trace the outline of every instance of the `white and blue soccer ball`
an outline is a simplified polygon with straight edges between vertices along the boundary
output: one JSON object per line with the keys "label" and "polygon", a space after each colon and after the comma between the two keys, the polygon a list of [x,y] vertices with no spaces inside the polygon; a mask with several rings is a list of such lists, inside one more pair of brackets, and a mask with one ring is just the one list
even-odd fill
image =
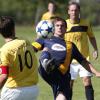
{"label": "white and blue soccer ball", "polygon": [[52,36],[53,30],[53,25],[51,21],[46,20],[42,20],[37,24],[36,29],[37,37],[38,37],[41,38],[39,37],[46,38]]}

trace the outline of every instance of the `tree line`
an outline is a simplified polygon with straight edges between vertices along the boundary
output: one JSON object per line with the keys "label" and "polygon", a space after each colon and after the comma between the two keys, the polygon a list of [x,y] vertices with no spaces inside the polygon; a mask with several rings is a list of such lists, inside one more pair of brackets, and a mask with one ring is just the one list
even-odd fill
{"label": "tree line", "polygon": [[[14,17],[14,18],[18,24],[33,24],[39,21],[41,17],[42,14],[46,11],[47,11],[47,5],[50,0],[0,0],[0,16],[6,15]],[[100,25],[100,0],[80,0],[81,9],[82,17],[83,17],[90,20],[90,22],[94,25]],[[62,18],[66,19],[67,17],[67,5],[69,1],[70,0],[52,0],[55,1],[55,2],[57,6],[57,11],[60,15]]]}

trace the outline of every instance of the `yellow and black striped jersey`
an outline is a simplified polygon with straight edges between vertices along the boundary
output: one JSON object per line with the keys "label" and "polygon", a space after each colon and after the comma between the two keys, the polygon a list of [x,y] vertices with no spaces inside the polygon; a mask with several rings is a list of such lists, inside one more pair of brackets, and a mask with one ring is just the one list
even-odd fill
{"label": "yellow and black striped jersey", "polygon": [[90,24],[86,21],[81,19],[79,23],[77,24],[73,24],[69,21],[71,20],[69,18],[67,21],[66,19],[67,25],[67,33],[65,35],[65,39],[66,41],[70,41],[74,43],[82,54],[83,55],[88,59],[86,60],[89,60],[89,56],[90,54],[89,50],[88,37],[94,37]]}
{"label": "yellow and black striped jersey", "polygon": [[11,88],[18,87],[31,86],[37,84],[38,80],[38,68],[37,59],[34,52],[33,48],[29,42],[25,40],[22,40],[17,39],[10,41],[5,44],[0,50],[0,57],[1,61],[0,66],[8,66],[9,68],[8,78],[5,84],[5,86]]}
{"label": "yellow and black striped jersey", "polygon": [[50,20],[51,16],[52,17],[58,16],[56,14],[52,14],[48,12],[47,12],[43,14],[41,20]]}

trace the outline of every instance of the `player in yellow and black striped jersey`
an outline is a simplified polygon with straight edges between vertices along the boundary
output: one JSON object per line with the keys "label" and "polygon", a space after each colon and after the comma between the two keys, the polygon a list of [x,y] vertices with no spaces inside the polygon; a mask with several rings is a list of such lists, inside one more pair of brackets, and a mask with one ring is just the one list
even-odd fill
{"label": "player in yellow and black striped jersey", "polygon": [[[89,47],[88,38],[90,41],[90,42],[92,45],[94,49],[93,55],[95,59],[98,57],[98,51],[95,37],[92,30],[91,25],[85,20],[80,18],[79,15],[81,16],[80,13],[80,5],[78,3],[74,2],[70,2],[68,8],[69,19],[66,20],[67,26],[67,33],[65,35],[65,39],[66,41],[70,41],[74,43],[77,47],[78,49],[82,54],[89,62],[90,58],[90,54]],[[74,81],[79,73],[80,77],[82,77],[83,82],[85,87],[85,92],[87,100],[94,100],[94,93],[91,81],[91,78],[92,74],[88,72],[83,68],[82,67],[79,63],[74,60],[72,61],[74,62],[72,62],[70,70],[72,82],[71,80],[71,88],[73,88],[73,85]]]}
{"label": "player in yellow and black striped jersey", "polygon": [[48,3],[48,11],[43,14],[41,20],[49,20],[53,17],[57,16],[56,12],[55,14],[56,7],[55,3],[51,1]]}
{"label": "player in yellow and black striped jersey", "polygon": [[[37,85],[38,81],[38,68],[37,59],[35,55],[34,51],[29,41],[24,40],[16,38],[15,35],[15,25],[13,20],[12,17],[5,16],[0,18],[0,32],[1,34],[4,38],[6,43],[1,47],[0,52],[0,71],[1,69],[0,78],[0,88],[3,88],[1,92],[1,96],[0,100],[6,100],[10,99],[15,100],[36,100],[38,93],[38,89]],[[3,86],[4,84],[4,87]]]}
{"label": "player in yellow and black striped jersey", "polygon": [[67,29],[67,34],[65,34],[65,40],[73,42],[75,45],[76,43],[76,45],[79,50],[87,59],[88,61],[90,58],[89,45],[88,40],[88,36],[91,40],[91,38],[94,38],[94,34],[93,33],[90,25],[86,20],[80,19],[80,22],[75,24],[73,24],[69,21],[71,21],[71,19],[67,19],[66,21],[68,26]]}

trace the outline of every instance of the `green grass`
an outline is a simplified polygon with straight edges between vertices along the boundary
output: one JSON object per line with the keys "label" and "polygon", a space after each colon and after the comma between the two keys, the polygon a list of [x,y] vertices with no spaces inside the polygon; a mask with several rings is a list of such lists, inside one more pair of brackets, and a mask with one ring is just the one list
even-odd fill
{"label": "green grass", "polygon": [[[46,82],[41,79],[41,77],[39,77],[39,85],[38,83],[40,90],[40,91],[39,95],[38,100],[53,100],[53,96],[52,91],[50,87]],[[16,29],[16,33],[18,37],[20,37],[30,40],[31,42],[35,40],[36,36],[36,35],[33,31],[33,27],[27,26],[17,26]],[[84,89],[82,81],[79,77],[75,82],[74,87],[74,89],[73,100],[86,100],[84,92]],[[100,84],[100,78],[96,78],[95,75],[92,79],[93,87],[94,85],[95,96],[95,100],[100,100],[100,88],[99,90]],[[99,54],[100,55],[100,38],[99,40],[100,36],[100,27],[95,27],[97,28],[93,28],[94,33],[97,41]],[[93,65],[94,65],[96,69],[100,70],[100,57],[96,60],[93,60],[91,61]],[[0,45],[1,47],[4,43],[4,41],[2,37],[0,35]],[[93,50],[92,46],[91,45],[90,48],[91,54]],[[40,53],[38,53],[37,56],[38,57]]]}

